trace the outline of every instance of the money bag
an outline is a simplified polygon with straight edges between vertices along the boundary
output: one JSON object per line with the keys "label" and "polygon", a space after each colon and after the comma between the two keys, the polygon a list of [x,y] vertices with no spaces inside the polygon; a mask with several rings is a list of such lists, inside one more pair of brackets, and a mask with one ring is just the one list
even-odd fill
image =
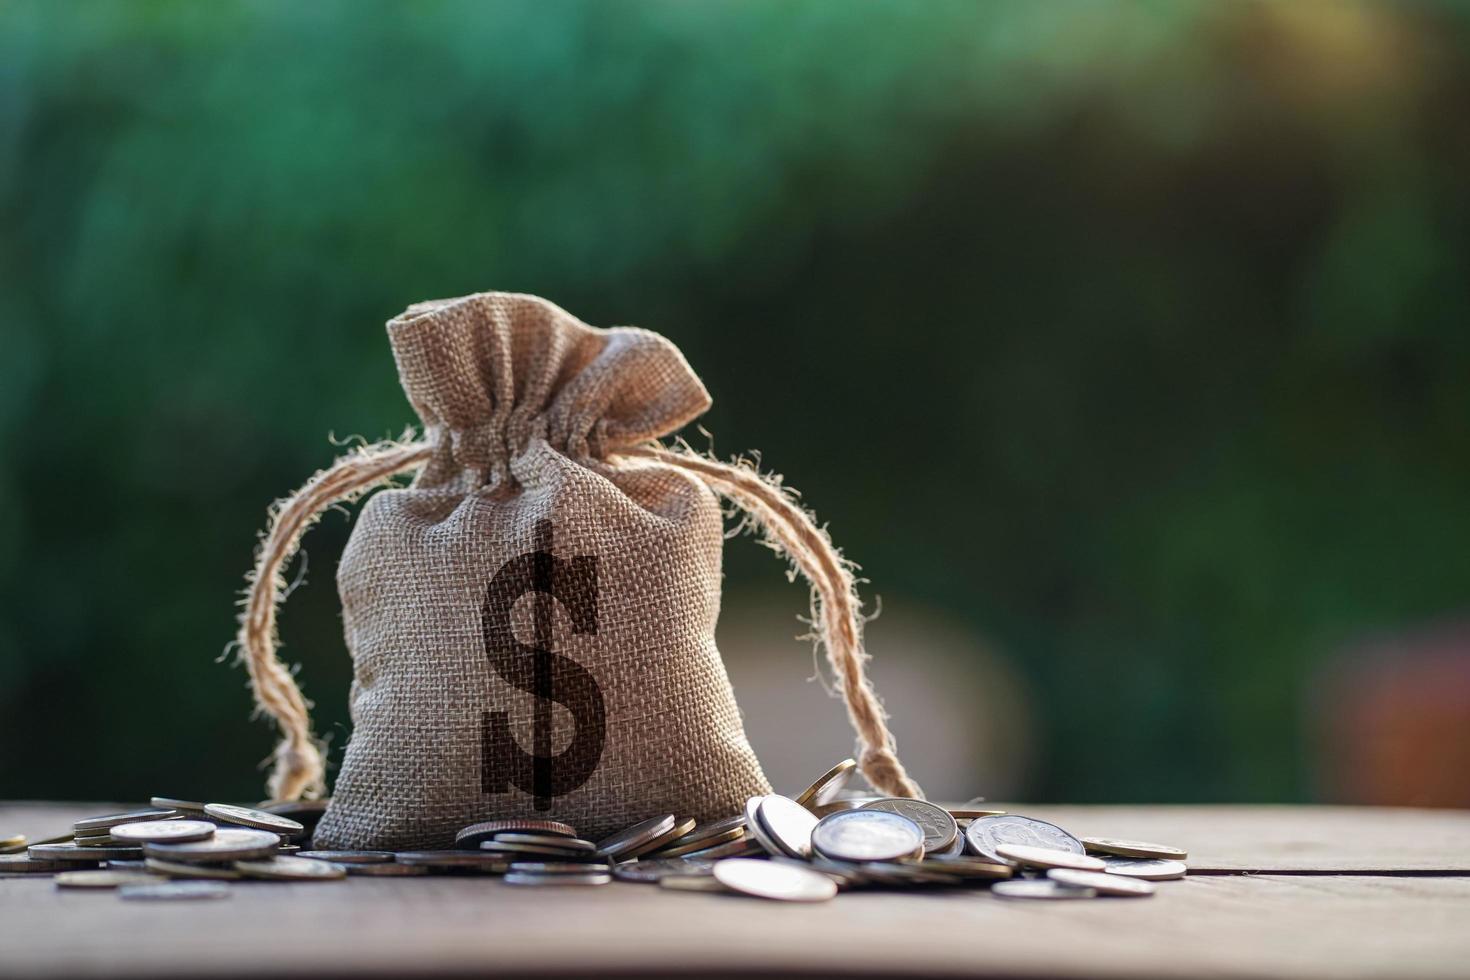
{"label": "money bag", "polygon": [[413,305],[386,325],[402,386],[422,425],[417,436],[353,449],[272,509],[250,578],[237,639],[258,706],[282,731],[268,790],[274,800],[321,796],[326,792],[323,753],[293,673],[277,658],[276,613],[286,591],[284,572],[305,531],[325,509],[378,490],[362,506],[337,571],[345,637],[353,665],[350,739],[315,841],[317,847],[391,849],[446,847],[468,823],[501,818],[556,818],[595,838],[661,812],[708,821],[740,812],[747,798],[770,789],[749,743],[714,637],[720,602],[725,500],[741,510],[813,585],[813,619],[857,734],[860,765],[869,781],[888,796],[918,795],[893,750],[884,714],[864,672],[860,607],[849,566],[791,492],[747,463],[720,461],[659,441],[706,411],[711,398],[675,345],[647,329],[590,327],[548,301],[524,294],[484,293]]}

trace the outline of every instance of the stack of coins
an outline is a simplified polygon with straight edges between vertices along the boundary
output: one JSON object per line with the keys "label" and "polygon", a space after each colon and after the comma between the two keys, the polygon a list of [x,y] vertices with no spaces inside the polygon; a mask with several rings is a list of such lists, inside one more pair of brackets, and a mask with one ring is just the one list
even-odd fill
{"label": "stack of coins", "polygon": [[1164,845],[1102,837],[1077,837],[1050,822],[1002,811],[852,794],[844,788],[857,766],[850,758],[834,767],[794,798],[773,794],[751,797],[741,813],[703,824],[675,814],[656,814],[594,842],[570,825],[546,819],[490,819],[460,829],[451,848],[408,852],[301,850],[327,801],[269,802],[252,807],[152,797],[150,808],[82,819],[63,835],[31,843],[23,837],[0,838],[0,872],[54,874],[59,888],[117,888],[126,899],[173,900],[229,897],[230,883],[252,881],[329,881],[352,877],[413,877],[442,874],[499,876],[509,886],[588,887],[619,881],[655,884],[672,890],[735,893],[782,901],[823,901],[851,888],[979,888],[1006,899],[1078,899],[1153,895],[1156,882],[1185,877],[1185,851]]}

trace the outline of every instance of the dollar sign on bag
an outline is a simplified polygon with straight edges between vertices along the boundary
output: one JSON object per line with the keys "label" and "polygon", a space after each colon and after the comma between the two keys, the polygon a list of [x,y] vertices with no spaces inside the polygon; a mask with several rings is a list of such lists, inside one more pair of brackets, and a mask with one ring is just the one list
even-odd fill
{"label": "dollar sign on bag", "polygon": [[[596,634],[598,621],[597,556],[577,556],[563,560],[552,555],[553,524],[543,519],[535,526],[535,549],[509,560],[492,579],[481,610],[486,653],[493,670],[511,686],[533,695],[533,752],[525,752],[512,736],[508,711],[489,711],[482,714],[482,791],[487,794],[507,793],[512,785],[533,796],[536,810],[549,810],[552,799],[577,789],[588,780],[600,761],[605,739],[605,706],[600,688],[591,673],[574,660],[553,652],[553,603],[559,603],[569,616],[572,634]],[[523,644],[516,638],[511,615],[517,601],[528,593],[534,594],[534,645]],[[552,703],[562,704],[571,714],[575,728],[569,745],[559,754],[552,751]]]}

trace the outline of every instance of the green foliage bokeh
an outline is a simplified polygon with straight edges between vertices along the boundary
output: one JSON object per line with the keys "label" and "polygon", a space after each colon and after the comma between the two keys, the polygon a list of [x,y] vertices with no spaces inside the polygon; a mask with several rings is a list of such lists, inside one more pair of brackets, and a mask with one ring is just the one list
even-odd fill
{"label": "green foliage bokeh", "polygon": [[[1037,690],[1045,749],[1030,780],[1033,799],[1084,800],[1308,799],[1314,790],[1304,713],[1313,676],[1353,638],[1463,611],[1470,586],[1469,460],[1470,16],[1440,3],[759,3],[10,3],[0,6],[0,342],[0,797],[131,798],[150,792],[253,798],[272,732],[248,716],[242,673],[219,663],[265,506],[332,458],[327,434],[395,435],[413,418],[398,388],[381,323],[412,301],[494,288],[539,292],[595,325],[638,323],[674,338],[713,391],[716,450],[760,449],[819,512],[881,593],[924,598],[987,635]],[[330,517],[309,543],[316,562],[284,621],[287,646],[340,749],[348,672],[330,574],[349,522]],[[730,583],[771,578],[768,557],[731,548]]]}

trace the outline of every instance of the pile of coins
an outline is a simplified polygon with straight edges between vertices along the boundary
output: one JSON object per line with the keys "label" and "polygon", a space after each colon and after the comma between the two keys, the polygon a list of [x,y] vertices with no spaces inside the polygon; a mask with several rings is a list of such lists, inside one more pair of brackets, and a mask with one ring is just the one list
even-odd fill
{"label": "pile of coins", "polygon": [[179,899],[228,897],[226,882],[241,880],[328,881],[354,876],[495,875],[511,886],[599,886],[618,881],[652,883],[673,890],[735,893],[784,901],[823,901],[852,888],[978,887],[1006,899],[1070,899],[1149,896],[1155,892],[1154,882],[1185,877],[1184,850],[1145,842],[1075,836],[1052,823],[1003,811],[950,807],[918,800],[862,796],[844,792],[857,764],[845,759],[793,799],[775,794],[751,797],[742,813],[701,825],[673,814],[655,815],[598,841],[583,839],[570,824],[540,819],[493,819],[462,828],[450,849],[406,852],[302,850],[300,845],[325,806],[324,801],[245,807],[153,797],[152,809],[80,820],[67,835],[27,846],[24,838],[0,839],[0,854],[25,849],[25,855],[0,856],[0,872],[55,873],[58,887],[118,887],[124,899]]}

